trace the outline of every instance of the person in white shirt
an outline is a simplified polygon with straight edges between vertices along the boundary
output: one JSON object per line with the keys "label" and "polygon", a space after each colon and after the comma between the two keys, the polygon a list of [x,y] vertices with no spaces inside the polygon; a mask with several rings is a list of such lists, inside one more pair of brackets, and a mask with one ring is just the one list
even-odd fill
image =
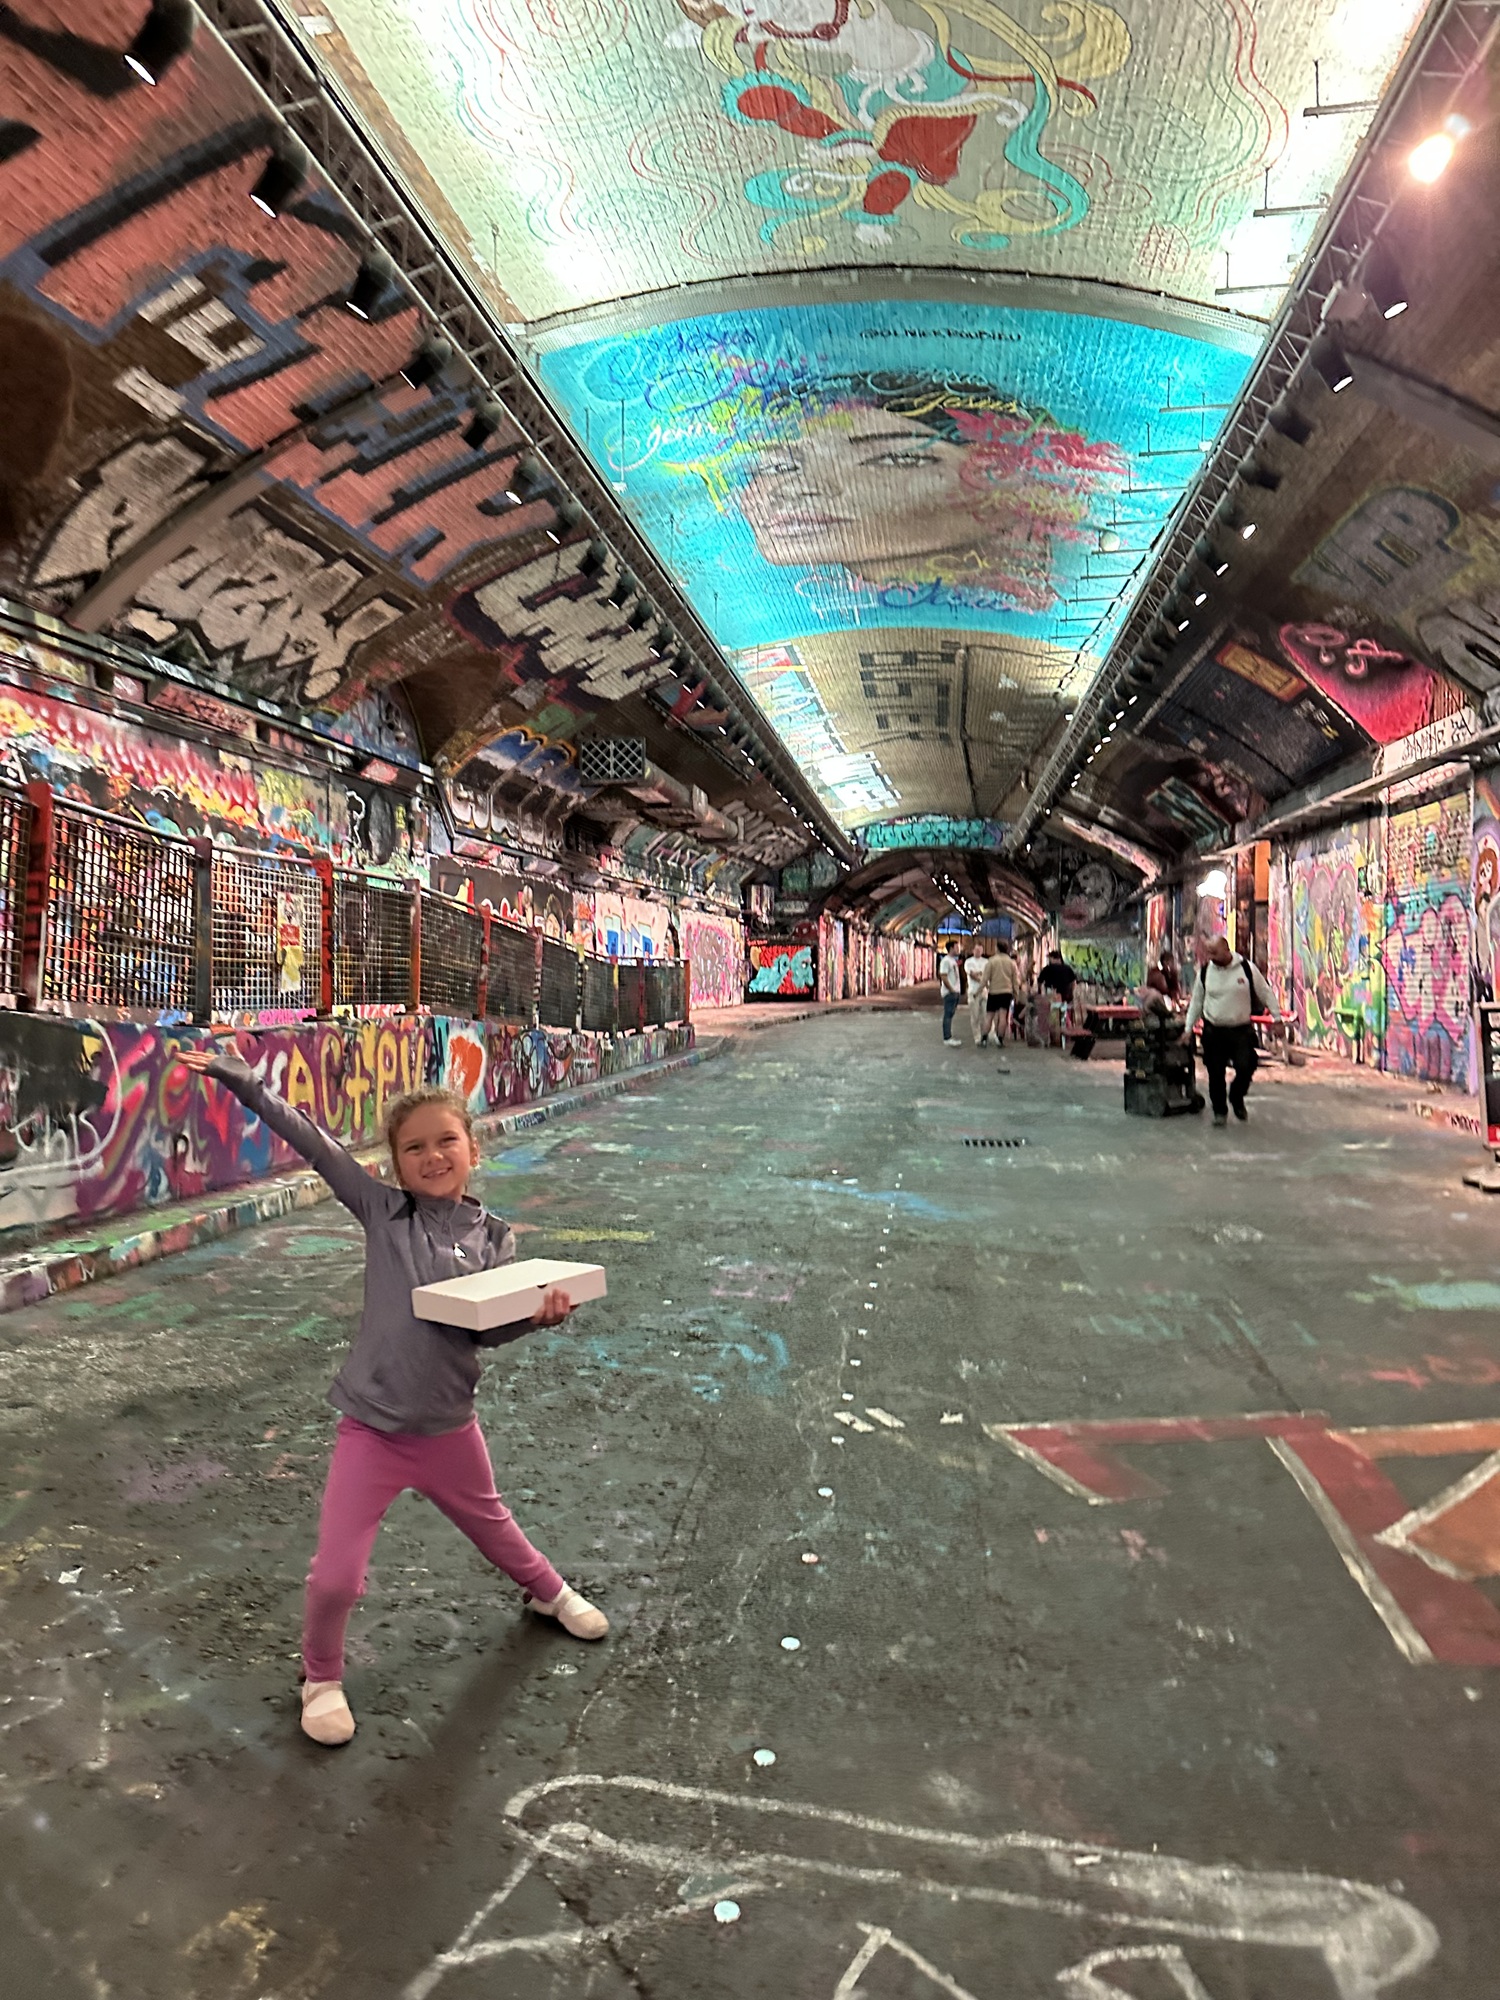
{"label": "person in white shirt", "polygon": [[964,961],[967,1004],[974,1044],[979,1047],[988,1040],[985,1009],[986,993],[985,975],[989,961],[985,954],[980,939],[972,940],[969,956]]}
{"label": "person in white shirt", "polygon": [[943,1041],[946,1047],[959,1047],[957,1039],[952,1032],[953,1020],[962,996],[963,976],[961,964],[951,943],[946,945],[938,963],[938,981],[943,1011],[942,1019]]}
{"label": "person in white shirt", "polygon": [[[1225,936],[1217,934],[1208,945],[1208,958],[1194,981],[1184,1031],[1189,1038],[1197,1022],[1202,1021],[1202,1049],[1215,1127],[1225,1126],[1229,1107],[1241,1123],[1247,1119],[1245,1100],[1257,1062],[1252,1015],[1259,1010],[1270,1014],[1278,1023],[1282,1018],[1277,999],[1257,966],[1233,950]],[[1235,1079],[1226,1092],[1226,1071],[1232,1065]]]}

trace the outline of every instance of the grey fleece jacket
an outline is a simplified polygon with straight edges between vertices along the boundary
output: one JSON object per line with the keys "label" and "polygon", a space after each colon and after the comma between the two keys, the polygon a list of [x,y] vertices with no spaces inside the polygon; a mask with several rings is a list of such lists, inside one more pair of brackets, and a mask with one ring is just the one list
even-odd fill
{"label": "grey fleece jacket", "polygon": [[457,1202],[418,1195],[374,1178],[347,1152],[260,1081],[238,1057],[219,1056],[207,1071],[307,1160],[364,1228],[366,1243],[363,1313],[354,1343],[328,1392],[328,1401],[345,1414],[383,1432],[435,1435],[463,1427],[471,1420],[480,1370],[479,1347],[510,1343],[530,1329],[525,1321],[479,1335],[415,1317],[409,1304],[412,1288],[512,1262],[516,1252],[511,1228],[468,1196]]}

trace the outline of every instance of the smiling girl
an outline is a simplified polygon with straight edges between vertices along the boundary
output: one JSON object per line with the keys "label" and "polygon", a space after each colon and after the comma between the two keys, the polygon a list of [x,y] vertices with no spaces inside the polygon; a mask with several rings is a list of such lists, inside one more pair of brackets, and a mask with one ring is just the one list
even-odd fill
{"label": "smiling girl", "polygon": [[571,1310],[565,1292],[548,1290],[534,1319],[478,1335],[413,1316],[412,1289],[513,1261],[514,1233],[466,1192],[480,1153],[464,1100],[443,1089],[418,1089],[391,1102],[384,1123],[397,1185],[378,1180],[263,1083],[237,1056],[192,1050],[181,1057],[185,1067],[226,1087],[315,1168],[365,1231],[364,1311],[352,1346],[327,1395],[341,1415],[323,1499],[317,1547],[308,1576],[303,1647],[302,1728],[315,1742],[347,1743],[356,1726],[342,1687],[344,1634],[353,1603],[364,1591],[368,1558],[385,1511],[407,1487],[424,1495],[453,1521],[492,1563],[523,1588],[531,1610],[556,1619],[572,1636],[593,1641],[607,1634],[607,1618],[564,1580],[521,1530],[496,1491],[489,1453],[473,1407],[480,1371],[479,1348],[516,1340],[531,1325],[558,1325]]}

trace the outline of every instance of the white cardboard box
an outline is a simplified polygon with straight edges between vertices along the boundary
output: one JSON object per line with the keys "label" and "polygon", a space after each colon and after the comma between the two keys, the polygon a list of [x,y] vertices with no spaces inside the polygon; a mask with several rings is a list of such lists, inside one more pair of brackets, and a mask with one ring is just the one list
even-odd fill
{"label": "white cardboard box", "polygon": [[605,1269],[598,1265],[546,1259],[526,1259],[490,1271],[483,1271],[412,1289],[412,1311],[416,1317],[445,1323],[478,1333],[531,1317],[539,1308],[545,1290],[563,1289],[574,1306],[606,1295]]}

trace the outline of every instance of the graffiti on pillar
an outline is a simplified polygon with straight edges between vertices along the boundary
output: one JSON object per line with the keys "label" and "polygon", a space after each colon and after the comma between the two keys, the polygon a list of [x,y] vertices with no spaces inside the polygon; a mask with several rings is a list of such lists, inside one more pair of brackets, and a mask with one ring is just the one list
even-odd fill
{"label": "graffiti on pillar", "polygon": [[[1321,1412],[984,1425],[985,1435],[1006,1446],[1067,1493],[1093,1506],[1160,1499],[1169,1489],[1134,1462],[1136,1450],[1179,1444],[1263,1440],[1291,1475],[1402,1655],[1411,1663],[1500,1667],[1500,1610],[1476,1585],[1500,1574],[1500,1420],[1339,1429]],[[1465,1456],[1480,1462],[1434,1497],[1414,1508],[1382,1468],[1387,1461]]]}
{"label": "graffiti on pillar", "polygon": [[1290,937],[1293,1015],[1301,1040],[1361,1060],[1378,1061],[1385,1030],[1386,1006],[1383,938],[1383,876],[1378,838],[1369,821],[1357,821],[1298,843],[1292,858],[1290,888]]}
{"label": "graffiti on pillar", "polygon": [[1471,1051],[1469,863],[1470,813],[1467,791],[1389,816],[1385,832],[1385,926],[1382,949],[1387,1007],[1384,1066],[1401,1074],[1469,1087],[1472,1067]]}
{"label": "graffiti on pillar", "polygon": [[716,913],[683,911],[680,918],[682,953],[691,962],[691,1001],[694,1006],[730,1006],[739,1004],[744,997],[745,977],[745,946],[743,925],[737,917]]}

